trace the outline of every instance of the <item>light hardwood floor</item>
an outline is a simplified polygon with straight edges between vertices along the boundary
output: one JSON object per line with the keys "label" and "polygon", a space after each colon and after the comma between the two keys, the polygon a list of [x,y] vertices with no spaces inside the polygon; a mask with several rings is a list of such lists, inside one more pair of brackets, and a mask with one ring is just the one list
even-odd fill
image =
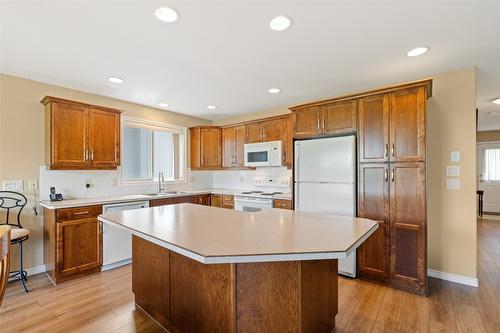
{"label": "light hardwood floor", "polygon": [[[339,310],[335,332],[500,332],[500,221],[478,220],[478,271],[480,288],[469,287],[430,278],[429,298],[419,296],[365,281],[339,278]],[[134,304],[131,289],[131,268],[128,266],[62,284],[55,288],[44,274],[30,277],[29,286],[33,291],[25,295],[17,283],[10,283],[4,302],[0,309],[0,329],[1,333],[14,332],[166,332]]]}

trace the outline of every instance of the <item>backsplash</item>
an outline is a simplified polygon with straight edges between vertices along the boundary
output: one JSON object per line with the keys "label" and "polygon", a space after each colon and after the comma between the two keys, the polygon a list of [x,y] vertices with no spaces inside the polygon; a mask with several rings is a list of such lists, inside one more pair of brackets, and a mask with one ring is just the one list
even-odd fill
{"label": "backsplash", "polygon": [[[40,198],[47,201],[49,197],[49,188],[53,186],[56,188],[57,193],[62,193],[65,199],[135,194],[148,193],[153,193],[157,191],[158,184],[120,184],[120,171],[110,171],[54,170],[48,170],[46,166],[40,166]],[[211,188],[224,189],[251,190],[278,191],[286,193],[292,192],[290,188],[276,187],[259,187],[254,184],[254,180],[256,176],[278,177],[291,177],[291,171],[284,167],[275,167],[271,168],[260,168],[256,170],[232,170],[210,171],[192,171],[188,169],[187,179],[188,183],[178,184],[166,184],[167,190],[194,190]],[[88,180],[92,186],[87,189],[85,185]]]}
{"label": "backsplash", "polygon": [[[62,193],[65,199],[76,198],[94,197],[135,194],[143,194],[155,193],[158,188],[157,183],[151,184],[120,184],[120,170],[112,171],[52,170],[47,170],[46,166],[40,166],[40,198],[43,200],[48,200],[50,187],[55,187],[57,193]],[[192,190],[212,188],[212,174],[208,172],[188,170],[187,176],[188,182],[181,184],[166,184],[167,190]],[[90,181],[91,187],[87,189],[85,185],[87,181]]]}

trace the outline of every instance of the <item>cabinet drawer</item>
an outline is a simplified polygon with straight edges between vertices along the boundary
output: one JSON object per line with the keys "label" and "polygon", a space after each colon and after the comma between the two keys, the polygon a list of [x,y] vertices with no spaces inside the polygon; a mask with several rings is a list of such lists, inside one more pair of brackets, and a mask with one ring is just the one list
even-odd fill
{"label": "cabinet drawer", "polygon": [[86,219],[91,218],[95,218],[102,213],[102,205],[98,205],[94,206],[88,206],[71,208],[57,209],[57,222],[61,222],[71,220]]}
{"label": "cabinet drawer", "polygon": [[222,202],[226,204],[233,204],[234,202],[234,197],[231,195],[222,195]]}
{"label": "cabinet drawer", "polygon": [[292,208],[292,204],[291,200],[281,199],[274,199],[273,202],[273,206],[274,208],[287,209],[291,210]]}

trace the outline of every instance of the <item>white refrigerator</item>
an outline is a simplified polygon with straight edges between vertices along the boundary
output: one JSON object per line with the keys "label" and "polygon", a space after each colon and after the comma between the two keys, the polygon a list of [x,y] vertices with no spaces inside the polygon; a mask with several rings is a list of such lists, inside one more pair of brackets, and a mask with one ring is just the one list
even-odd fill
{"label": "white refrigerator", "polygon": [[[336,215],[355,216],[356,212],[356,149],[354,136],[339,137],[299,141],[295,141],[294,190],[295,209],[299,211],[314,212]],[[340,274],[356,277],[356,251],[354,251],[345,259],[339,260],[338,270]]]}

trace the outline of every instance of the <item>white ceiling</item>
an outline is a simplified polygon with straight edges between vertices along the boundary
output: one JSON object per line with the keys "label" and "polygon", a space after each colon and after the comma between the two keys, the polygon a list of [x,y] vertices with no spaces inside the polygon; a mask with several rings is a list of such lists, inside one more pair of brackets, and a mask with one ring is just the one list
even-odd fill
{"label": "white ceiling", "polygon": [[[169,110],[214,120],[234,115],[289,106],[295,104],[389,84],[424,78],[434,73],[477,65],[478,80],[477,103],[480,110],[480,125],[482,130],[500,128],[500,117],[485,116],[489,111],[500,111],[500,106],[491,103],[492,99],[500,96],[500,2],[416,2],[250,1],[156,1],[18,2],[2,1],[1,72],[156,107],[159,102],[169,102]],[[155,20],[153,12],[159,5],[171,5],[180,13],[181,19],[172,25]],[[295,21],[290,31],[274,32],[268,28],[269,20],[277,15],[288,15]],[[431,46],[428,54],[415,58],[405,57],[406,52],[419,45]],[[127,79],[124,85],[113,86],[105,80],[111,74]],[[281,87],[282,93],[271,96],[267,91],[271,87]],[[206,110],[208,104],[216,104],[217,110]]]}

